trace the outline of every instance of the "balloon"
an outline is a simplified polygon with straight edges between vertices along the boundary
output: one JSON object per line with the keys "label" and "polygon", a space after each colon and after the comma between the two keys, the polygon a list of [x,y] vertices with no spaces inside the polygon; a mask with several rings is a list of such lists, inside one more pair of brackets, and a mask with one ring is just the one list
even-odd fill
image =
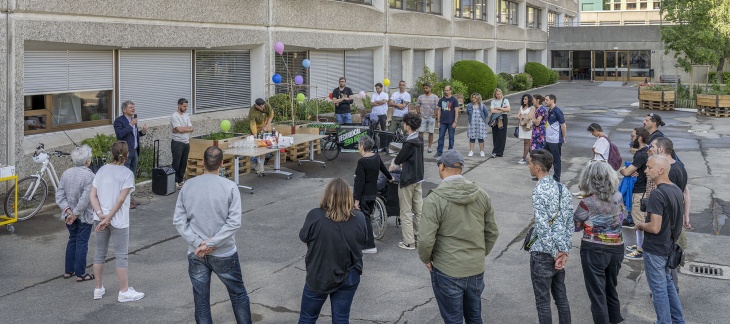
{"label": "balloon", "polygon": [[295,84],[300,85],[304,82],[302,81],[304,81],[302,76],[298,75],[296,76],[295,76],[294,80]]}
{"label": "balloon", "polygon": [[229,120],[222,120],[220,124],[220,127],[223,132],[227,132],[230,130],[231,124]]}
{"label": "balloon", "polygon": [[310,67],[311,63],[309,59],[304,59],[302,62],[303,67],[308,68]]}
{"label": "balloon", "polygon": [[329,98],[332,99],[333,99],[333,93],[329,93]]}
{"label": "balloon", "polygon": [[386,87],[390,85],[390,80],[386,78],[386,79],[383,80],[384,87],[385,85]]}
{"label": "balloon", "polygon": [[281,83],[282,79],[281,75],[277,74],[274,74],[272,77],[272,81],[276,84],[277,84]]}
{"label": "balloon", "polygon": [[284,44],[278,41],[274,43],[274,49],[279,55],[283,55],[284,48]]}
{"label": "balloon", "polygon": [[360,98],[365,98],[366,96],[366,95],[365,91],[361,91],[357,94],[359,94]]}
{"label": "balloon", "polygon": [[297,101],[302,102],[306,99],[305,95],[302,93],[298,93],[296,97]]}

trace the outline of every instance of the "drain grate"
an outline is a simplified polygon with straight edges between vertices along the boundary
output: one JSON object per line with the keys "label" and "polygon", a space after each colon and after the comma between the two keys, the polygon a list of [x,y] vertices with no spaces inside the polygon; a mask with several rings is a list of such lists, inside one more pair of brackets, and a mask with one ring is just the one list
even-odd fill
{"label": "drain grate", "polygon": [[692,129],[688,129],[690,130],[686,130],[690,133],[708,133],[708,130]]}
{"label": "drain grate", "polygon": [[730,267],[717,265],[694,262],[689,262],[687,265],[681,268],[681,272],[685,274],[697,276],[704,277],[719,279],[730,280]]}

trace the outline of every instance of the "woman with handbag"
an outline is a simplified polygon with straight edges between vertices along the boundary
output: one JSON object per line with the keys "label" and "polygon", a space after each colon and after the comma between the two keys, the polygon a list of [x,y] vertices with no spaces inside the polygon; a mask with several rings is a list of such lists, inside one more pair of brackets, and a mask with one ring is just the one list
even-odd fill
{"label": "woman with handbag", "polygon": [[507,117],[510,110],[509,100],[503,97],[502,89],[496,88],[494,92],[494,97],[491,102],[490,111],[493,116],[498,116],[495,118],[490,118],[490,121],[496,118],[496,122],[492,123],[493,144],[492,157],[503,157],[506,142],[508,123]]}
{"label": "woman with handbag", "polygon": [[603,160],[595,160],[586,165],[581,172],[579,179],[579,189],[586,194],[574,212],[575,232],[583,231],[580,253],[582,267],[586,289],[591,303],[591,309],[594,323],[619,323],[623,321],[617,289],[618,275],[624,256],[624,245],[622,233],[622,224],[625,214],[622,194],[617,190],[619,181],[616,173],[608,163]]}
{"label": "woman with handbag", "polygon": [[303,289],[299,323],[316,323],[323,305],[329,296],[331,304],[332,323],[348,323],[352,302],[360,281],[363,266],[362,255],[362,248],[366,243],[367,234],[365,216],[354,208],[353,192],[347,182],[341,178],[335,178],[327,185],[320,201],[320,206],[310,211],[299,234],[300,239],[307,245],[307,252],[305,257],[306,271],[305,285]]}
{"label": "woman with handbag", "polygon": [[467,133],[470,143],[469,145],[470,149],[468,155],[469,157],[473,156],[473,152],[476,140],[479,140],[480,156],[485,157],[484,146],[484,140],[487,136],[486,124],[488,112],[486,105],[482,103],[482,96],[478,93],[473,93],[471,96],[471,101],[467,106],[468,128]]}
{"label": "woman with handbag", "polygon": [[532,136],[532,131],[533,125],[531,121],[534,117],[534,112],[535,108],[533,102],[533,97],[529,94],[524,94],[521,99],[521,105],[517,116],[519,124],[517,127],[517,137],[523,140],[523,152],[522,159],[517,163],[525,165],[527,156],[530,150],[530,144]]}

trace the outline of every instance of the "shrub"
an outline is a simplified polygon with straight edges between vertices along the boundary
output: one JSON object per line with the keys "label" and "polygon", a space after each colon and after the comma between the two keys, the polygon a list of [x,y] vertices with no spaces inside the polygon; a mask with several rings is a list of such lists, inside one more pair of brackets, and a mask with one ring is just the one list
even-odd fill
{"label": "shrub", "polygon": [[541,64],[537,62],[529,62],[525,64],[525,73],[526,73],[532,76],[535,87],[545,86],[543,85],[551,84],[550,80],[551,76],[551,72],[548,68]]}
{"label": "shrub", "polygon": [[709,83],[726,83],[730,82],[730,72],[720,72],[719,77],[720,75],[721,79],[717,81],[718,72],[710,72],[709,75]]}
{"label": "shrub", "polygon": [[443,96],[443,90],[446,85],[450,85],[452,89],[452,95],[462,95],[466,98],[468,98],[470,94],[469,89],[466,84],[458,80],[452,79],[445,79],[438,83],[437,86],[432,89],[432,93],[440,97]]}
{"label": "shrub", "polygon": [[550,73],[549,84],[555,84],[559,78],[559,74],[557,71],[551,70],[550,69]]}
{"label": "shrub", "polygon": [[147,179],[151,178],[151,170],[155,167],[153,161],[154,163],[154,150],[151,148],[142,146],[144,147],[140,147],[140,154],[138,160],[138,164],[136,178],[143,181]]}
{"label": "shrub", "polygon": [[439,77],[436,73],[431,71],[426,65],[423,70],[423,74],[416,79],[415,87],[415,91],[416,95],[411,97],[417,98],[417,96],[423,94],[423,84],[426,83],[430,84],[432,88],[432,93],[435,93],[434,88],[441,82]]}
{"label": "shrub", "polygon": [[232,119],[232,123],[231,130],[233,133],[244,134],[251,134],[250,123],[250,118],[247,116],[244,117]]}
{"label": "shrub", "polygon": [[509,73],[503,72],[502,72],[498,74],[498,77],[501,77],[507,82],[508,86],[513,80],[513,75]]}
{"label": "shrub", "polygon": [[279,94],[269,97],[268,104],[273,108],[274,112],[274,121],[282,121],[291,120],[290,116],[291,114],[291,97],[287,94]]}
{"label": "shrub", "polygon": [[496,88],[502,89],[504,95],[508,94],[507,93],[512,87],[508,81],[500,74],[501,75],[497,75],[496,80]]}
{"label": "shrub", "polygon": [[531,89],[533,85],[533,80],[532,76],[526,73],[520,73],[513,78],[512,86],[514,91],[522,91]]}
{"label": "shrub", "polygon": [[484,63],[472,60],[464,60],[454,63],[452,70],[452,78],[462,82],[468,87],[466,93],[480,93],[484,99],[491,97],[496,86],[496,77],[491,68],[490,68]]}
{"label": "shrub", "polygon": [[115,135],[110,135],[97,133],[94,137],[82,140],[80,144],[85,144],[90,146],[92,150],[92,158],[102,158],[104,159],[108,157],[110,153],[112,144],[114,144],[117,140]]}

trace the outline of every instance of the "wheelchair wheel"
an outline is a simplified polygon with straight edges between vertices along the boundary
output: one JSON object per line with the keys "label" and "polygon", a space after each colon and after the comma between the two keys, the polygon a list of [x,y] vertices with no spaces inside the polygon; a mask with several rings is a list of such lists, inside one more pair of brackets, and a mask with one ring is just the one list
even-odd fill
{"label": "wheelchair wheel", "polygon": [[372,214],[371,215],[371,219],[373,230],[373,234],[375,239],[379,240],[383,238],[385,233],[387,218],[388,217],[384,202],[382,198],[378,197],[376,199]]}

